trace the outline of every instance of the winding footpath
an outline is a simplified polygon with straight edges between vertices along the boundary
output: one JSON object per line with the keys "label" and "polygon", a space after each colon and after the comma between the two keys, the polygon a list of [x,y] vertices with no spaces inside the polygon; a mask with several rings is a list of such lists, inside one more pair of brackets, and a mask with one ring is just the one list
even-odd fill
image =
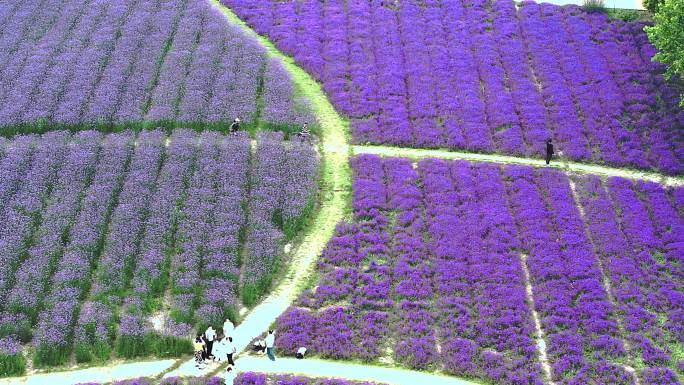
{"label": "winding footpath", "polygon": [[[310,224],[290,254],[290,263],[286,275],[266,299],[250,311],[241,324],[236,327],[236,346],[239,352],[244,350],[254,338],[262,334],[290,305],[299,296],[315,267],[316,260],[333,234],[337,223],[350,215],[351,189],[351,173],[348,160],[351,155],[372,154],[388,157],[403,157],[412,159],[435,158],[559,168],[568,173],[583,173],[653,181],[668,186],[684,186],[684,176],[668,176],[652,172],[629,170],[575,162],[553,162],[551,166],[546,166],[543,160],[500,155],[441,150],[404,148],[385,146],[349,145],[348,134],[349,123],[337,113],[317,82],[307,73],[295,64],[294,59],[281,53],[268,39],[257,34],[231,11],[217,0],[207,0],[224,14],[228,22],[240,26],[264,46],[269,56],[279,58],[291,75],[297,91],[309,99],[320,123],[320,147],[323,171],[318,207]],[[247,356],[239,359],[237,367],[239,371],[254,371],[267,373],[298,374],[313,377],[340,377],[351,380],[373,381],[397,385],[429,384],[440,385],[477,385],[477,383],[450,376],[402,369],[315,359],[298,360],[282,358],[273,363],[262,357]],[[210,368],[204,371],[197,370],[192,359],[172,360],[174,359],[117,363],[108,366],[37,374],[25,377],[0,379],[0,385],[43,385],[72,384],[82,382],[108,382],[144,376],[150,377],[197,376],[216,373],[220,367]],[[543,333],[539,329],[537,339],[545,356]],[[547,379],[552,376],[548,370]]]}
{"label": "winding footpath", "polygon": [[546,165],[544,160],[540,159],[490,154],[434,149],[421,149],[385,146],[361,145],[356,145],[351,147],[354,155],[371,154],[387,157],[400,157],[413,159],[438,158],[450,160],[465,160],[475,162],[483,162],[505,164],[513,164],[537,167],[546,167],[557,168],[569,173],[591,174],[606,177],[619,177],[630,179],[651,181],[667,186],[684,186],[684,176],[670,176],[659,173],[639,170],[616,168],[593,164],[567,161],[567,159],[553,160],[550,165]]}

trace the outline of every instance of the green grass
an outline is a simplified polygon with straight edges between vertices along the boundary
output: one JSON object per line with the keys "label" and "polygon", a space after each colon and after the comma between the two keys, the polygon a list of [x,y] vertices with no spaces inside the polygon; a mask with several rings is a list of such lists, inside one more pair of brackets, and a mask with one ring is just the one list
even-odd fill
{"label": "green grass", "polygon": [[19,353],[17,354],[0,354],[0,377],[15,376],[19,376],[25,374],[26,368],[26,362],[24,357]]}

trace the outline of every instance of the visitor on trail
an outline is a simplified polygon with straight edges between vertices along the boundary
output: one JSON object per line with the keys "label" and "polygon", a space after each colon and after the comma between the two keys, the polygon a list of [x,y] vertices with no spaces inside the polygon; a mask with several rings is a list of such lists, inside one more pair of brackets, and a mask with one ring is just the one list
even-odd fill
{"label": "visitor on trail", "polygon": [[216,332],[213,328],[212,326],[209,326],[205,333],[205,339],[207,347],[207,358],[213,357],[212,356],[212,350],[214,342],[216,338]]}
{"label": "visitor on trail", "polygon": [[227,318],[223,324],[223,332],[225,337],[231,337],[233,334],[234,328],[234,324]]}
{"label": "visitor on trail", "polygon": [[310,132],[308,128],[308,123],[305,122],[302,127],[302,128],[298,134],[297,135],[301,138],[305,140],[309,138],[310,134]]}
{"label": "visitor on trail", "polygon": [[199,333],[194,341],[193,345],[195,352],[195,366],[201,369],[204,362],[205,356],[205,345],[203,339]]}
{"label": "visitor on trail", "polygon": [[301,347],[297,350],[296,357],[298,359],[303,359],[306,353],[307,349],[306,347]]}
{"label": "visitor on trail", "polygon": [[220,334],[214,344],[213,349],[213,353],[215,361],[221,362],[226,358],[227,346],[226,348],[227,342],[227,338],[223,338]]}
{"label": "visitor on trail", "polygon": [[239,118],[235,118],[233,122],[230,126],[229,129],[229,133],[235,133],[240,130],[240,120]]}
{"label": "visitor on trail", "polygon": [[275,361],[274,349],[274,345],[275,339],[274,330],[269,330],[267,337],[265,339],[266,348],[267,354],[269,358],[271,361]]}
{"label": "visitor on trail", "polygon": [[225,351],[227,355],[227,360],[230,365],[235,365],[233,358],[234,358],[234,355],[237,351],[236,346],[234,345],[232,337],[226,337],[225,347]]}
{"label": "visitor on trail", "polygon": [[224,373],[223,378],[225,384],[227,385],[231,385],[233,384],[236,377],[236,372],[233,367],[229,365]]}
{"label": "visitor on trail", "polygon": [[546,142],[546,164],[549,165],[553,155],[554,155],[554,147],[552,143],[552,141],[549,137]]}

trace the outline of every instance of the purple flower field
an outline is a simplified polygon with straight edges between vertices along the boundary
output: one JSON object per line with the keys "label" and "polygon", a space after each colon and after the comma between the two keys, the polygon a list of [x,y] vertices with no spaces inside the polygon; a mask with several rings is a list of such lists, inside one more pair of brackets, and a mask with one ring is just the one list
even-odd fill
{"label": "purple flower field", "polygon": [[[74,351],[78,362],[107,359],[114,348],[119,356],[166,355],[187,350],[191,330],[211,322],[218,325],[228,316],[236,320],[237,308],[243,301],[250,306],[267,291],[277,269],[282,247],[302,225],[317,195],[318,156],[311,146],[299,141],[283,141],[283,133],[260,133],[252,155],[250,139],[245,132],[229,136],[210,131],[202,133],[178,128],[168,137],[160,130],[106,134],[83,130],[72,135],[62,131],[19,137],[3,142],[0,151],[0,191],[3,195],[0,231],[0,359],[16,355],[17,340],[35,347],[34,363],[39,366],[65,364]],[[163,309],[162,300],[167,292],[171,298],[170,318],[156,331],[148,321],[152,313]],[[268,237],[261,238],[261,231],[269,231]]]}
{"label": "purple flower field", "polygon": [[301,376],[279,375],[267,375],[258,373],[246,372],[239,374],[234,382],[235,385],[265,385],[269,384],[286,385],[382,385],[377,383],[349,381],[340,379],[314,379]]}
{"label": "purple flower field", "polygon": [[307,0],[222,0],[260,33],[268,36],[276,45],[321,82],[337,109],[351,118],[354,142],[419,147],[442,147],[540,157],[543,153],[545,139],[553,138],[558,148],[570,159],[641,168],[655,168],[672,174],[684,172],[684,112],[677,106],[678,92],[664,83],[661,66],[649,59],[656,53],[642,29],[644,24],[611,19],[603,14],[589,14],[574,6],[561,7],[524,1],[518,9],[511,0],[413,1],[392,2],[355,0],[346,2]]}
{"label": "purple flower field", "polygon": [[[0,36],[0,127],[41,123],[69,125],[98,124],[120,124],[137,121],[178,121],[186,123],[225,122],[239,116],[246,124],[268,123],[289,124],[312,120],[305,101],[296,98],[289,74],[282,70],[280,63],[268,60],[264,49],[252,38],[245,36],[239,27],[228,23],[220,12],[206,1],[194,0],[172,0],[152,1],[130,0],[115,1],[95,0],[10,0],[0,4],[1,23]],[[261,119],[256,105],[262,94],[277,95],[277,113],[269,112]],[[259,82],[265,78],[262,92]]]}
{"label": "purple flower field", "polygon": [[[284,385],[383,385],[378,383],[349,381],[338,379],[314,379],[300,376],[278,375],[268,375],[250,372],[245,372],[238,375],[234,382],[235,385],[265,385],[269,384]],[[143,378],[121,381],[112,383],[111,385],[210,385],[224,385],[223,379],[219,377],[212,377],[204,378],[200,377],[194,378],[187,378],[171,377],[159,381]],[[105,385],[98,383],[85,383],[80,385]]]}
{"label": "purple flower field", "polygon": [[642,385],[680,384],[675,373],[682,375],[682,335],[684,215],[683,188],[663,189],[660,185],[614,178],[604,181],[592,176],[567,177],[564,173],[549,169],[434,160],[421,161],[415,168],[409,160],[360,156],[353,159],[353,223],[341,223],[318,263],[321,280],[278,320],[276,344],[280,353],[293,356],[299,346],[307,346],[312,354],[326,358],[390,362],[418,370],[441,370],[457,376],[488,380],[498,384],[546,384],[538,352],[531,304],[526,295],[526,284],[532,285],[534,308],[540,319],[553,379],[556,384],[636,384],[625,365],[634,367]]}

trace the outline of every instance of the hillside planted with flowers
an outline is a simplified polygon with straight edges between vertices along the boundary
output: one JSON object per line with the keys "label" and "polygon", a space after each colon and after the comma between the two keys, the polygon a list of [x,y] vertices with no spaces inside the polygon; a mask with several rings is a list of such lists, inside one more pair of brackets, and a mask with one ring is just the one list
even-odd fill
{"label": "hillside planted with flowers", "polygon": [[[114,350],[120,358],[153,355],[174,355],[188,351],[191,331],[222,322],[227,316],[236,321],[238,307],[254,304],[270,287],[284,245],[304,223],[317,195],[318,156],[310,144],[296,140],[284,141],[282,133],[259,133],[253,148],[249,137],[244,133],[226,136],[210,131],[202,133],[180,128],[168,135],[159,130],[105,134],[85,130],[72,135],[62,131],[16,137],[3,143],[0,159],[0,191],[4,198],[0,207],[0,343],[0,367],[5,375],[21,372],[21,343],[31,343],[36,366],[67,364],[73,351],[77,363],[107,359]],[[151,314],[170,306],[165,324],[154,330],[150,321]],[[162,298],[168,293],[171,303],[162,307]]]}
{"label": "hillside planted with flowers", "polygon": [[267,58],[264,48],[235,25],[227,23],[222,14],[204,0],[119,1],[91,0],[46,1],[32,0],[11,0],[0,4],[0,132],[7,133],[40,131],[61,126],[118,126],[150,121],[176,127],[220,125],[239,117],[249,127],[263,124],[283,128],[312,120],[307,101],[296,96],[290,77],[279,62]]}
{"label": "hillside planted with flowers", "polygon": [[656,169],[674,174],[684,171],[683,133],[684,113],[678,106],[678,91],[664,82],[662,66],[650,60],[656,52],[643,31],[643,24],[610,19],[603,13],[585,13],[580,7],[523,2],[517,5],[511,0],[416,1],[293,1],[221,0],[260,33],[264,34],[320,81],[338,110],[351,118],[354,142],[421,147],[440,147],[541,157],[546,138],[553,138],[558,148],[570,159],[621,166]]}
{"label": "hillside planted with flowers", "polygon": [[[682,368],[682,250],[684,231],[682,189],[665,189],[653,183],[634,183],[620,178],[569,177],[559,171],[521,166],[501,166],[460,161],[424,160],[414,167],[410,160],[364,156],[354,158],[353,222],[340,224],[319,262],[320,281],[278,320],[276,344],[281,353],[293,356],[299,346],[308,346],[311,354],[327,358],[390,362],[418,370],[440,370],[454,375],[505,384],[586,384],[597,383],[628,385],[637,384],[628,367],[634,367],[641,385],[679,384]],[[539,318],[551,371],[551,379],[542,372],[533,315]],[[526,287],[531,286],[532,298],[526,295]]]}

